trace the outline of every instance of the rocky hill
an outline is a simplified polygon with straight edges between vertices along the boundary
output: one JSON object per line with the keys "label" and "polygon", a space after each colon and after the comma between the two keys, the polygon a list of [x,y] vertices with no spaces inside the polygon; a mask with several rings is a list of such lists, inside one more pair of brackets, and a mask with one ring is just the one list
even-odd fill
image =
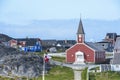
{"label": "rocky hill", "polygon": [[[42,74],[43,58],[39,56],[32,53],[27,53],[21,52],[13,48],[2,46],[4,45],[0,44],[0,75],[7,76],[18,76],[22,77],[20,76],[30,77],[34,77],[38,76]],[[46,65],[46,69],[47,71],[50,67],[49,65]]]}
{"label": "rocky hill", "polygon": [[0,35],[0,41],[5,42],[6,42],[10,40],[14,38],[7,36],[9,35],[1,34]]}

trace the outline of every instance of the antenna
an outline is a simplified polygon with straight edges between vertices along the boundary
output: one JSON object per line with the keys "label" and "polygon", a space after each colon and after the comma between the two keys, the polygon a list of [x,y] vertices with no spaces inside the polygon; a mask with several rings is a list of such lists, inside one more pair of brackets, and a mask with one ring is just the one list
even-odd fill
{"label": "antenna", "polygon": [[80,20],[82,17],[82,13],[80,13]]}

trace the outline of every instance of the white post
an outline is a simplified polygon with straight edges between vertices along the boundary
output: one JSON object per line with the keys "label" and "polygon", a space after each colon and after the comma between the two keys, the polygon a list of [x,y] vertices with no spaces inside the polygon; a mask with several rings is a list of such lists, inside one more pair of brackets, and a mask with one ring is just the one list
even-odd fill
{"label": "white post", "polygon": [[44,53],[43,60],[43,71],[42,80],[45,80],[45,61],[44,57],[45,59],[45,55]]}
{"label": "white post", "polygon": [[80,70],[74,69],[74,80],[82,80],[81,76],[82,70]]}
{"label": "white post", "polygon": [[80,65],[79,67],[77,66],[73,66],[72,68],[74,71],[74,80],[82,80],[81,74],[82,72],[86,67],[86,65]]}
{"label": "white post", "polygon": [[87,80],[89,80],[89,68],[88,66],[87,73]]}

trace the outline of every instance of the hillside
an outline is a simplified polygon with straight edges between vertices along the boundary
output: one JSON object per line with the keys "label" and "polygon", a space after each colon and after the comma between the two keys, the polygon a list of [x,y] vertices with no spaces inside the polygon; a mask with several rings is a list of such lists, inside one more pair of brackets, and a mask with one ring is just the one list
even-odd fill
{"label": "hillside", "polygon": [[[29,77],[27,76],[32,77],[40,76],[42,74],[43,58],[39,56],[32,53],[29,53],[21,52],[13,48],[2,46],[4,45],[0,44],[0,75],[9,76],[17,76],[24,77],[22,76]],[[48,65],[46,65],[46,70],[49,70],[50,66]]]}
{"label": "hillside", "polygon": [[7,36],[9,35],[1,34],[0,35],[0,41],[6,42],[12,39],[14,38]]}

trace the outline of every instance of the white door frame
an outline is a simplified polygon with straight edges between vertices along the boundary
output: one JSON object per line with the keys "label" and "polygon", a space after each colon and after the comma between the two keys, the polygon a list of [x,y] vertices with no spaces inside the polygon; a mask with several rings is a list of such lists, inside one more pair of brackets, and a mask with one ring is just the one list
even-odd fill
{"label": "white door frame", "polygon": [[77,51],[75,54],[75,64],[84,64],[85,59],[84,58],[84,53],[80,51]]}

